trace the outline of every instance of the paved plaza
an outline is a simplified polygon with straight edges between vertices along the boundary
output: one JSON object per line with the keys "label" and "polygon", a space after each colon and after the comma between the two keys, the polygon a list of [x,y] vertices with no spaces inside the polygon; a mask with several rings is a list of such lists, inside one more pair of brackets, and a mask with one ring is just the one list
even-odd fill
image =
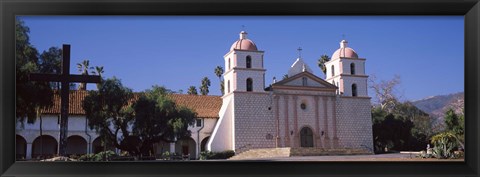
{"label": "paved plaza", "polygon": [[419,153],[411,152],[413,153],[407,152],[400,153],[377,154],[371,155],[352,155],[330,156],[296,156],[286,157],[270,158],[243,160],[237,160],[240,161],[393,161],[391,162],[400,161],[410,161],[443,162],[450,162],[454,161],[463,162],[465,159],[447,159],[425,158],[420,158],[415,156]]}

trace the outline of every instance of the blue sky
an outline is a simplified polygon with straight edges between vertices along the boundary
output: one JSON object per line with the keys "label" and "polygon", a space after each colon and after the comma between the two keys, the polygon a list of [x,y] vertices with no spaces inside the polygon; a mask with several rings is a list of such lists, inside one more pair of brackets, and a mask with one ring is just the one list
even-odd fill
{"label": "blue sky", "polygon": [[[75,65],[85,59],[90,60],[90,66],[104,66],[106,78],[114,76],[121,79],[124,85],[136,91],[142,91],[156,84],[177,91],[181,89],[185,93],[190,85],[200,87],[202,77],[208,76],[212,82],[210,89],[210,95],[220,95],[219,82],[213,71],[217,65],[224,67],[223,57],[228,51],[233,42],[237,40],[240,30],[247,30],[248,38],[254,41],[259,49],[265,51],[266,84],[270,84],[273,77],[281,78],[298,56],[297,48],[301,46],[303,59],[318,76],[321,72],[317,65],[317,60],[323,53],[331,56],[338,47],[343,34],[350,45],[362,58],[366,58],[366,74],[376,76],[377,80],[387,80],[398,74],[402,80],[396,92],[405,100],[414,100],[435,95],[464,91],[464,23],[463,16],[249,16],[95,16],[20,16],[30,30],[30,42],[41,52],[53,46],[59,47],[63,44],[71,44],[71,73],[79,73]],[[90,89],[96,87],[89,84]],[[375,96],[370,90],[369,95]]]}

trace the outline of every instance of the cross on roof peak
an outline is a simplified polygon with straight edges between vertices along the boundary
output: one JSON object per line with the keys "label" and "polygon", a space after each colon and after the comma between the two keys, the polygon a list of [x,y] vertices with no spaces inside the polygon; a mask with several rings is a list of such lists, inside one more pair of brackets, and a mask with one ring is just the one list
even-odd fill
{"label": "cross on roof peak", "polygon": [[304,50],[300,47],[296,50],[298,50],[298,58],[301,58],[301,51]]}

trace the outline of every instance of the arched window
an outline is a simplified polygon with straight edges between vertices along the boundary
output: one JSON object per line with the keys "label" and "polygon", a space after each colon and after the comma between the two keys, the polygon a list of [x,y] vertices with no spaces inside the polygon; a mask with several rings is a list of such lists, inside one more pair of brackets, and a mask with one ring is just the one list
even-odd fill
{"label": "arched window", "polygon": [[334,66],[333,64],[331,67],[331,73],[332,77],[335,75]]}
{"label": "arched window", "polygon": [[228,62],[228,69],[231,69],[231,61],[229,57]]}
{"label": "arched window", "polygon": [[227,84],[227,93],[230,93],[230,81],[228,79]]}
{"label": "arched window", "polygon": [[307,79],[308,78],[304,77],[302,79],[302,84],[303,86],[307,86]]}
{"label": "arched window", "polygon": [[351,63],[350,66],[351,75],[355,75],[355,64],[353,63]]}
{"label": "arched window", "polygon": [[357,96],[357,85],[356,84],[352,84],[352,96],[355,97]]}
{"label": "arched window", "polygon": [[251,56],[247,56],[246,59],[246,68],[251,68]]}
{"label": "arched window", "polygon": [[253,80],[250,78],[249,77],[246,81],[246,87],[247,91],[252,91],[253,89]]}

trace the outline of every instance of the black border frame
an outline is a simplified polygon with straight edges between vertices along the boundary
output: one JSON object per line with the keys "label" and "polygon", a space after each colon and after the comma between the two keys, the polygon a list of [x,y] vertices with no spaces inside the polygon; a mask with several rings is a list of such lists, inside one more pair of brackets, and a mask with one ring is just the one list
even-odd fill
{"label": "black border frame", "polygon": [[[0,0],[1,23],[0,46],[0,147],[0,175],[5,176],[479,176],[479,161],[480,153],[478,129],[480,125],[478,120],[479,98],[478,92],[480,48],[480,5],[479,0],[333,0],[232,0],[227,2],[220,0],[206,0],[202,2],[191,0],[109,0],[105,1],[85,0],[69,0],[65,1],[57,0]],[[465,21],[465,99],[466,129],[466,155],[465,162],[300,162],[170,162],[166,163],[158,162],[95,162],[83,163],[15,162],[15,105],[15,101],[14,20],[16,15],[464,15]]]}

